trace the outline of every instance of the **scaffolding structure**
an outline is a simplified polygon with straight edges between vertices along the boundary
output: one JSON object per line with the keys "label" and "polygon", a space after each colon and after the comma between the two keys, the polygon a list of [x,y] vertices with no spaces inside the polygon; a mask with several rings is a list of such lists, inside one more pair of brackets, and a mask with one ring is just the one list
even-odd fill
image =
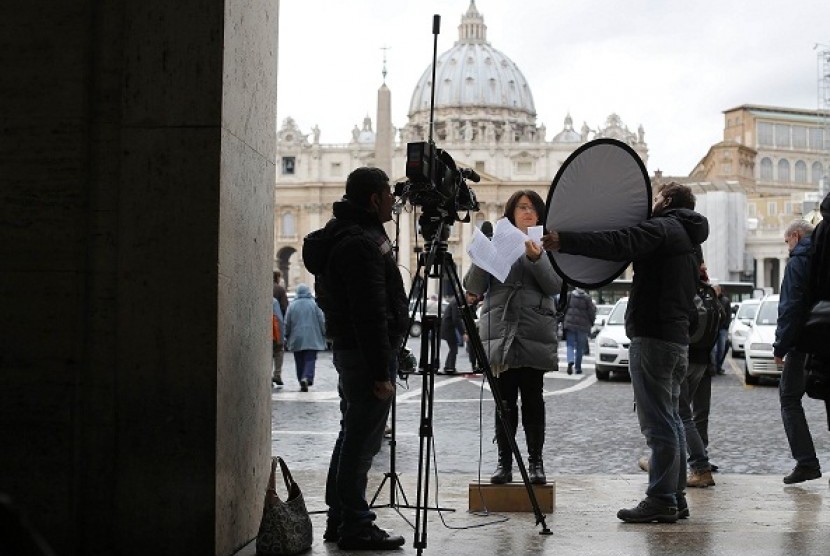
{"label": "scaffolding structure", "polygon": [[830,190],[830,45],[816,44],[817,51],[818,87],[818,111],[822,120],[823,134],[823,149],[824,153],[823,168],[823,175],[819,182],[819,189],[820,199],[824,197]]}

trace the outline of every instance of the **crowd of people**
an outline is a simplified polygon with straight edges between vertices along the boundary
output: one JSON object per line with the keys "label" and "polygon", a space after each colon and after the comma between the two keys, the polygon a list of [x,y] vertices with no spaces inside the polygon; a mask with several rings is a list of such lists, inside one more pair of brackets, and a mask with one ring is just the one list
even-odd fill
{"label": "crowd of people", "polygon": [[[521,419],[526,443],[529,480],[536,485],[548,482],[543,465],[546,426],[543,374],[558,369],[557,298],[564,286],[545,250],[632,263],[634,274],[625,317],[626,334],[630,338],[629,367],[639,426],[651,453],[639,463],[649,473],[645,497],[635,506],[618,510],[619,520],[636,523],[670,523],[691,517],[685,488],[715,486],[708,454],[708,428],[712,375],[723,372],[731,310],[730,301],[716,284],[710,284],[700,247],[709,235],[708,220],[695,209],[696,200],[689,186],[671,182],[661,187],[653,199],[652,216],[639,224],[619,230],[592,232],[546,230],[540,242],[529,239],[503,281],[473,263],[462,278],[468,310],[479,317],[475,331],[467,330],[458,305],[452,300],[444,310],[439,334],[449,348],[443,364],[443,372],[455,373],[458,349],[466,344],[473,372],[487,364],[504,402],[502,414],[495,414],[494,435],[499,460],[489,481],[497,485],[513,481],[515,437]],[[340,397],[341,426],[331,457],[326,490],[328,516],[324,539],[344,549],[394,549],[404,544],[404,538],[378,527],[366,498],[367,479],[374,455],[379,451],[394,393],[398,351],[408,334],[409,317],[404,286],[383,224],[392,218],[393,198],[387,174],[376,168],[357,168],[347,178],[344,198],[333,204],[333,216],[324,228],[307,236],[302,254],[307,267],[315,276],[316,300],[307,285],[298,285],[294,302],[288,304],[278,271],[274,274],[273,311],[282,331],[274,336],[273,383],[282,386],[282,351],[293,351],[301,392],[313,385],[316,354],[330,340]],[[797,465],[783,480],[790,485],[822,476],[801,403],[805,390],[805,350],[799,343],[799,331],[815,298],[808,287],[812,226],[798,220],[784,234],[791,256],[783,278],[774,351],[776,362],[783,367],[780,389],[782,420]],[[589,293],[577,287],[567,294],[563,324],[567,353],[567,372],[579,374],[597,309]],[[536,192],[522,189],[506,200],[503,217],[522,232],[543,224],[544,202]],[[709,333],[702,336],[701,303],[717,308]],[[479,360],[469,336],[478,334],[486,361]]]}

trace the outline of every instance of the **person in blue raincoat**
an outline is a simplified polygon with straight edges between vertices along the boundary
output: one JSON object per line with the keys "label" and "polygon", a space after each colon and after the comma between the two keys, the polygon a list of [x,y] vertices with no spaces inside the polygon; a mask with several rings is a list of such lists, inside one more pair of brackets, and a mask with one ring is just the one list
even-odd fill
{"label": "person in blue raincoat", "polygon": [[308,285],[301,284],[297,287],[295,300],[290,303],[285,318],[286,349],[294,353],[297,377],[302,392],[307,392],[314,380],[317,352],[326,349],[325,332],[325,319],[322,311],[318,306]]}

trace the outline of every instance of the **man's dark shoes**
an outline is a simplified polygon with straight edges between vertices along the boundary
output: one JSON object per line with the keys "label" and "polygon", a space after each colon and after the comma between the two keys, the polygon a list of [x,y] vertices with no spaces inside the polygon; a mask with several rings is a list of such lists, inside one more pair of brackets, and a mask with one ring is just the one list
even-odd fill
{"label": "man's dark shoes", "polygon": [[689,518],[690,514],[688,503],[685,496],[679,496],[677,503],[677,519],[685,519]]}
{"label": "man's dark shoes", "polygon": [[339,530],[339,523],[331,523],[327,522],[325,531],[323,535],[324,542],[336,542],[340,539]]}
{"label": "man's dark shoes", "polygon": [[661,506],[644,500],[639,503],[637,507],[628,509],[622,509],[618,511],[617,516],[620,520],[630,523],[649,523],[653,522],[666,523],[675,523],[678,518],[677,506]]}
{"label": "man's dark shoes", "polygon": [[791,473],[783,478],[783,482],[786,484],[793,484],[815,479],[820,478],[822,475],[820,468],[816,468],[800,466],[796,466]]}
{"label": "man's dark shoes", "polygon": [[405,542],[404,537],[397,535],[392,535],[373,524],[357,533],[344,535],[339,538],[338,543],[339,548],[345,550],[392,550],[401,547]]}
{"label": "man's dark shoes", "polygon": [[568,375],[572,375],[573,373],[573,363],[568,363],[567,369],[567,373]]}
{"label": "man's dark shoes", "polygon": [[307,379],[303,379],[300,381],[301,391],[302,392],[308,392],[308,387],[309,385]]}

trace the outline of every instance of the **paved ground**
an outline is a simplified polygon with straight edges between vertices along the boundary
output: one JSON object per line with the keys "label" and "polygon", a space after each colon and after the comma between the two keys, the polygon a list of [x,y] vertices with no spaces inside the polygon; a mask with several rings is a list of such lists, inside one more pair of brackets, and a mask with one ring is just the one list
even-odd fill
{"label": "paved ground", "polygon": [[[545,464],[548,475],[622,473],[637,473],[636,460],[646,449],[634,411],[631,385],[626,377],[613,377],[611,382],[597,381],[593,373],[593,359],[589,357],[584,364],[585,375],[566,375],[563,347],[560,351],[561,371],[545,374],[547,421]],[[781,422],[776,383],[771,381],[755,386],[745,386],[742,379],[743,360],[727,358],[728,375],[713,377],[713,404],[710,428],[710,458],[726,473],[785,475],[793,465]],[[494,405],[490,391],[481,375],[467,375],[469,364],[465,354],[459,354],[459,376],[435,376],[434,434],[436,463],[441,473],[477,474],[481,461],[482,475],[490,476],[495,461],[495,447],[492,443]],[[308,393],[301,392],[294,376],[293,358],[286,357],[284,372],[286,387],[273,390],[273,452],[306,469],[326,469],[339,420],[336,378],[329,353],[323,352],[318,360],[316,382]],[[414,375],[399,387],[397,398],[396,461],[399,471],[412,472],[417,470],[419,446],[418,430],[421,398],[421,376]],[[830,435],[827,430],[824,404],[805,398],[805,405],[820,460],[830,463]],[[375,463],[380,466],[390,455],[386,445]],[[521,428],[517,438],[524,451]],[[418,342],[411,339],[410,346],[417,348]]]}
{"label": "paved ground", "polygon": [[[563,371],[546,374],[547,434],[545,461],[548,478],[556,482],[556,510],[544,519],[553,535],[542,536],[532,514],[516,513],[484,517],[468,513],[468,484],[488,480],[496,458],[492,443],[493,407],[491,396],[479,375],[435,376],[435,455],[429,500],[458,511],[451,513],[426,513],[427,544],[421,553],[484,556],[535,554],[574,556],[613,555],[731,555],[776,556],[827,554],[830,541],[830,488],[826,477],[796,486],[783,486],[780,478],[793,467],[781,423],[775,382],[746,387],[742,380],[743,360],[728,360],[729,374],[714,378],[710,455],[723,471],[715,475],[717,486],[706,489],[688,489],[691,518],[673,525],[629,525],[616,520],[616,510],[639,502],[646,487],[646,475],[636,468],[636,460],[646,449],[637,425],[630,383],[624,378],[598,383],[593,373],[593,359],[586,360],[584,376],[569,376]],[[327,352],[318,361],[316,382],[309,393],[301,393],[295,380],[273,391],[273,452],[286,458],[304,491],[309,511],[323,510],[325,473],[338,424],[336,375]],[[397,447],[395,457],[402,490],[412,504],[415,499],[419,449],[418,432],[421,376],[412,376],[397,394]],[[413,511],[378,507],[378,523],[404,535],[408,543],[398,553],[414,554]],[[830,444],[823,404],[806,399],[806,407],[820,459],[830,471]],[[385,444],[372,469],[369,492],[378,494],[378,506],[389,501],[390,482],[380,483],[391,459],[391,447]],[[314,514],[315,539],[311,555],[341,554],[336,545],[323,543],[324,516]],[[287,356],[284,377],[293,376],[293,361]],[[255,554],[253,542],[239,553],[246,556]],[[470,368],[463,354],[459,358],[461,370]],[[509,521],[480,526],[506,517]]]}

